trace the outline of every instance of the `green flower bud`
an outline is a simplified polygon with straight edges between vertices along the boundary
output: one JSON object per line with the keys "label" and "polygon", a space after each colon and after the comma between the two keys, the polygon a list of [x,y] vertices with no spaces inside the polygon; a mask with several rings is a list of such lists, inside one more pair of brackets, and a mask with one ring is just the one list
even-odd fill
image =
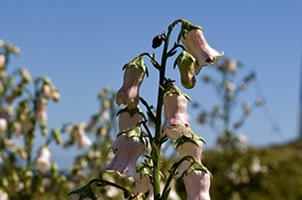
{"label": "green flower bud", "polygon": [[189,53],[187,51],[183,51],[178,57],[176,61],[176,63],[178,66],[180,72],[181,78],[181,82],[184,88],[190,89],[194,87],[196,83],[196,81],[194,73],[194,68],[196,63],[196,59]]}

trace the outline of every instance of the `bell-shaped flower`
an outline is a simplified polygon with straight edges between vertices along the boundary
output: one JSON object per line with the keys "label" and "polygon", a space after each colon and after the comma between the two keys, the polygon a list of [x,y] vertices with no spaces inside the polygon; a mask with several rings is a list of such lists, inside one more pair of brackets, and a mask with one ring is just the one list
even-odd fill
{"label": "bell-shaped flower", "polygon": [[136,128],[132,130],[127,133],[120,134],[114,142],[112,146],[112,150],[115,155],[112,161],[108,164],[106,168],[110,170],[114,170],[118,172],[119,172],[120,175],[126,175],[127,177],[131,176],[136,179],[136,163],[138,158],[145,150],[145,146],[141,139],[137,136],[133,136],[133,131],[135,135],[136,133],[140,134],[141,131],[139,127],[136,127]]}
{"label": "bell-shaped flower", "polygon": [[1,189],[0,190],[0,200],[6,200],[10,199],[8,198],[8,194],[4,191]]}
{"label": "bell-shaped flower", "polygon": [[146,200],[153,200],[154,198],[153,190],[153,186],[150,182],[147,176],[143,176],[143,177],[138,176],[138,178],[136,180],[136,192],[139,193],[145,193],[149,191],[148,196],[147,195]]}
{"label": "bell-shaped flower", "polygon": [[36,168],[43,173],[47,172],[51,167],[51,163],[50,159],[51,155],[49,148],[47,146],[43,146],[40,150],[35,165]]}
{"label": "bell-shaped flower", "polygon": [[184,45],[187,49],[189,53],[193,55],[197,61],[197,64],[195,68],[195,73],[198,74],[203,66],[211,65],[215,62],[216,58],[222,56],[223,52],[220,53],[214,49],[210,47],[205,38],[203,33],[203,29],[188,22],[184,21],[182,25],[182,29],[179,37]]}
{"label": "bell-shaped flower", "polygon": [[35,115],[36,113],[36,120],[42,123],[45,123],[46,122],[48,117],[47,116],[47,100],[44,98],[43,98],[38,102],[37,107]]}
{"label": "bell-shaped flower", "polygon": [[123,70],[125,70],[124,75],[124,81],[122,86],[116,95],[116,103],[119,105],[123,104],[128,106],[130,109],[135,107],[138,105],[139,101],[139,89],[144,77],[145,73],[147,73],[147,69],[145,64],[141,56],[139,56],[135,58],[135,59],[124,66]]}
{"label": "bell-shaped flower", "polygon": [[176,139],[183,135],[190,136],[191,130],[189,123],[189,117],[187,113],[187,97],[175,86],[171,83],[171,84],[165,93],[163,103],[164,101],[165,121],[163,127],[163,133],[172,139]]}
{"label": "bell-shaped flower", "polygon": [[184,177],[184,183],[187,195],[187,200],[210,200],[210,193],[209,195],[210,183],[211,179],[210,174],[204,171],[198,170],[194,170],[189,174]]}
{"label": "bell-shaped flower", "polygon": [[194,87],[196,83],[196,79],[194,73],[194,69],[196,64],[196,60],[191,54],[184,50],[178,57],[176,60],[176,65],[177,63],[180,72],[181,78],[181,82],[184,88],[190,89]]}
{"label": "bell-shaped flower", "polygon": [[0,70],[4,68],[6,64],[6,57],[2,54],[0,54]]}
{"label": "bell-shaped flower", "polygon": [[119,132],[121,132],[127,129],[131,128],[135,126],[142,120],[142,116],[140,113],[141,111],[139,107],[138,106],[130,110],[128,107],[127,107],[119,111]]}
{"label": "bell-shaped flower", "polygon": [[[183,136],[181,137],[175,142],[176,146],[181,158],[185,157],[186,156],[190,156],[194,158],[200,163],[201,163],[203,148],[203,144],[204,140],[201,137],[197,136],[192,132],[192,136],[190,137]],[[188,161],[184,161],[181,165],[179,174],[182,174],[191,164],[192,163]]]}
{"label": "bell-shaped flower", "polygon": [[87,126],[83,123],[79,123],[81,124],[75,126],[72,133],[74,138],[77,143],[79,149],[81,149],[92,145],[92,141],[89,139],[85,133],[85,126]]}

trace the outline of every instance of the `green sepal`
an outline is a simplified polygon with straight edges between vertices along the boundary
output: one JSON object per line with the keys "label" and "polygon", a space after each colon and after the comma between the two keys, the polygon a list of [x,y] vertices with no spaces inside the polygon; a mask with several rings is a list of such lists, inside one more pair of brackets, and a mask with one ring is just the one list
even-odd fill
{"label": "green sepal", "polygon": [[202,171],[209,174],[212,178],[212,175],[210,171],[201,163],[199,163],[195,158],[192,163],[182,174],[180,178],[182,178],[187,175],[188,175],[194,171]]}
{"label": "green sepal", "polygon": [[79,200],[83,200],[85,198],[89,198],[93,200],[97,200],[97,196],[93,191],[90,185],[92,184],[90,183],[86,184],[88,185],[83,186],[83,187],[73,191],[68,194],[68,196],[72,195],[73,194],[78,194],[79,196]]}
{"label": "green sepal", "polygon": [[148,147],[148,143],[140,127],[141,126],[134,126],[134,127],[127,129],[121,132],[116,136],[119,137],[119,136],[124,134],[127,135],[128,138],[132,138],[136,137],[140,139],[140,141],[145,145],[143,146]]}
{"label": "green sepal", "polygon": [[196,145],[197,147],[198,145],[198,141],[200,141],[204,143],[205,145],[206,143],[206,142],[202,137],[198,136],[192,131],[191,133],[192,137],[188,137],[184,135],[180,137],[176,140],[175,144],[174,144],[176,149],[180,146],[185,143],[190,142]]}
{"label": "green sepal", "polygon": [[127,106],[119,110],[116,115],[118,116],[120,114],[124,112],[128,112],[132,118],[135,114],[139,114],[143,116],[143,114],[139,106],[137,105],[136,107],[131,109]]}
{"label": "green sepal", "polygon": [[173,94],[182,95],[187,99],[190,101],[191,101],[190,97],[186,94],[185,94],[177,87],[172,83],[169,83],[166,88],[164,95],[164,97],[168,96],[172,96]]}
{"label": "green sepal", "polygon": [[145,72],[148,78],[149,74],[149,73],[147,68],[142,57],[143,56],[138,56],[136,57],[130,62],[125,65],[124,66],[122,69],[123,70],[127,69],[125,68],[133,67],[140,68],[143,72],[144,74]]}
{"label": "green sepal", "polygon": [[199,29],[203,31],[203,28],[197,25],[194,25],[189,22],[185,20],[182,20],[182,25],[181,30],[179,34],[178,39],[177,41],[179,42],[181,37],[184,37],[182,38],[186,39],[186,37],[189,31],[197,29]]}

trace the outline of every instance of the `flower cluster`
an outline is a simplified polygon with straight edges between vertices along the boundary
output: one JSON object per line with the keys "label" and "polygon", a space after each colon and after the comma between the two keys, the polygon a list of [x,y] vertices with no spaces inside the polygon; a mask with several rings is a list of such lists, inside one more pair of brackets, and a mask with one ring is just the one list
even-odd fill
{"label": "flower cluster", "polygon": [[[101,186],[115,186],[124,191],[124,195],[126,199],[169,199],[173,196],[173,200],[178,199],[176,192],[171,187],[171,182],[173,177],[178,176],[182,177],[184,182],[187,193],[187,200],[209,200],[210,196],[209,192],[211,175],[209,171],[202,165],[202,153],[204,140],[193,132],[189,124],[190,118],[187,112],[187,101],[191,100],[173,83],[174,81],[165,77],[166,63],[168,58],[177,53],[177,48],[181,47],[182,51],[176,59],[174,66],[178,66],[181,82],[184,88],[189,89],[194,88],[196,81],[195,75],[198,75],[202,67],[213,64],[217,58],[223,55],[209,46],[203,34],[203,29],[184,20],[176,20],[169,28],[168,34],[157,35],[153,40],[152,48],[158,48],[163,42],[165,46],[162,57],[162,63],[158,63],[155,58],[155,54],[144,53],[138,56],[124,66],[123,84],[116,95],[116,104],[125,106],[118,112],[119,120],[119,132],[111,147],[114,156],[110,162],[106,165],[106,169],[114,171],[123,176],[132,177],[136,182],[136,193],[132,193],[123,187],[101,179],[94,180]],[[143,56],[148,56],[151,60],[152,65],[158,70],[160,75],[159,80],[157,108],[153,110],[153,106],[148,104],[139,94],[141,84],[148,73],[147,67],[144,62]],[[170,176],[161,189],[162,184],[160,164],[161,145],[169,139],[173,141],[180,156],[180,160],[174,164],[169,172]],[[179,35],[179,38],[170,51],[166,50],[169,48],[169,37],[174,26],[181,21],[182,25]],[[91,192],[90,184],[70,193],[70,195],[79,194],[80,191]],[[146,116],[155,126],[155,132],[154,137],[147,125],[148,121]],[[136,166],[138,159],[142,154],[146,154],[138,169]],[[146,107],[147,115],[143,113],[139,106],[140,101]],[[162,126],[162,110],[164,110],[164,122]]]}

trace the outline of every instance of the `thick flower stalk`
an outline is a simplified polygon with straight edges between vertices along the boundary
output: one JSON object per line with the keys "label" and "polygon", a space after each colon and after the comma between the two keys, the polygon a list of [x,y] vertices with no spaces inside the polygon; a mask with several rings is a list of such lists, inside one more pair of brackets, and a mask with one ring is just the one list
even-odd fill
{"label": "thick flower stalk", "polygon": [[139,89],[142,82],[145,74],[147,71],[147,69],[143,60],[141,56],[138,56],[132,61],[125,65],[123,69],[125,70],[124,75],[124,81],[122,86],[120,89],[117,93],[116,98],[116,102],[118,105],[125,104],[123,105],[128,105],[129,109],[134,108],[138,105],[139,101]]}
{"label": "thick flower stalk", "polygon": [[196,59],[197,60],[197,64],[195,68],[195,73],[198,74],[203,66],[205,66],[213,64],[217,58],[223,55],[223,52],[219,52],[214,49],[210,47],[205,38],[203,33],[203,29],[200,27],[192,24],[186,21],[184,21],[182,27],[180,38],[182,42],[187,49],[189,53],[193,55]]}
{"label": "thick flower stalk", "polygon": [[125,130],[133,127],[137,125],[142,119],[142,115],[139,113],[141,112],[139,107],[137,106],[136,108],[132,109],[130,109],[127,107],[123,109],[119,112],[119,132],[121,132]]}
{"label": "thick flower stalk", "polygon": [[196,79],[194,73],[194,69],[196,64],[196,60],[191,54],[184,50],[178,57],[176,61],[176,63],[178,66],[180,72],[181,78],[181,82],[184,88],[190,89],[194,87],[196,83]]}
{"label": "thick flower stalk", "polygon": [[210,174],[204,171],[200,170],[197,170],[193,171],[184,177],[184,181],[185,187],[187,194],[187,200],[210,200],[210,193],[209,195],[210,183],[211,179]]}
{"label": "thick flower stalk", "polygon": [[139,135],[141,131],[139,127],[136,127],[136,128],[126,133],[119,135],[113,144],[112,147],[113,152],[115,155],[112,161],[108,164],[106,168],[110,170],[114,170],[118,172],[119,172],[120,175],[125,175],[128,177],[132,176],[130,177],[136,178],[136,164],[137,160],[141,154],[145,151],[145,146],[141,139]]}
{"label": "thick flower stalk", "polygon": [[163,127],[163,133],[172,139],[176,139],[183,135],[190,136],[191,134],[191,129],[189,123],[189,117],[187,113],[187,98],[176,86],[171,83],[168,90],[165,92],[164,97],[164,101],[165,121]]}
{"label": "thick flower stalk", "polygon": [[92,141],[89,139],[85,133],[85,126],[87,126],[83,123],[80,124],[75,126],[73,130],[72,134],[75,139],[75,140],[77,143],[78,148],[81,149],[92,145]]}
{"label": "thick flower stalk", "polygon": [[46,146],[44,146],[40,149],[37,160],[36,161],[35,167],[40,171],[43,173],[44,173],[50,170],[51,166],[51,162],[50,160],[51,154],[49,148]]}

